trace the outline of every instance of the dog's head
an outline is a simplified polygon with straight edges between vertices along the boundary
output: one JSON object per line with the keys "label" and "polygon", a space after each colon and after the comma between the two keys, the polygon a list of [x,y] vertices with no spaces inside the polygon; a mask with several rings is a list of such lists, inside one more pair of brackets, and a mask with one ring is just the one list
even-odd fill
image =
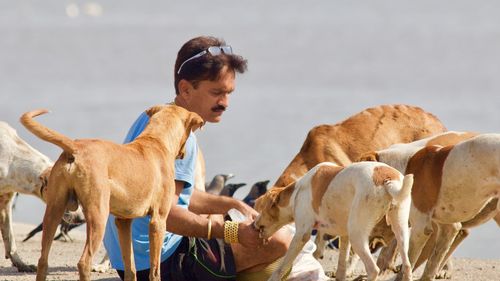
{"label": "dog's head", "polygon": [[377,152],[375,151],[371,151],[373,152],[369,152],[362,155],[356,162],[368,161],[375,162],[379,162],[379,156]]}
{"label": "dog's head", "polygon": [[45,202],[46,202],[46,193],[50,175],[51,174],[52,166],[51,166],[47,168],[40,174],[39,179],[39,185],[34,190],[35,195],[41,199]]}
{"label": "dog's head", "polygon": [[[189,111],[181,107],[174,105],[158,105],[150,108],[146,112],[150,118],[150,122],[145,130],[153,131],[157,134],[163,135],[167,138],[169,142],[178,141],[179,146],[177,156],[176,158],[183,158],[185,153],[185,143],[192,131],[194,131],[202,127],[205,122],[197,113]],[[158,132],[163,131],[163,134]]]}
{"label": "dog's head", "polygon": [[260,213],[253,224],[260,232],[261,238],[268,238],[278,230],[278,229],[294,220],[292,206],[290,201],[295,188],[295,182],[286,187],[274,187],[268,190],[266,193],[256,200],[255,209]]}

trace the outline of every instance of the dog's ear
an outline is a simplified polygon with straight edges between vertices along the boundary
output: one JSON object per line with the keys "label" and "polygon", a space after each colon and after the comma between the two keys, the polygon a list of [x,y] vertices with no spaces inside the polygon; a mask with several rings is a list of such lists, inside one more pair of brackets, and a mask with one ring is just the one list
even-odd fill
{"label": "dog's ear", "polygon": [[275,203],[277,206],[284,207],[289,205],[290,199],[295,189],[295,186],[296,182],[294,182],[283,188],[281,188],[281,190],[278,195],[276,201],[275,199]]}
{"label": "dog's ear", "polygon": [[367,153],[361,156],[356,162],[367,161],[375,162],[379,162],[379,156],[377,152],[376,151],[372,151],[372,152]]}
{"label": "dog's ear", "polygon": [[192,130],[190,131],[194,131],[201,128],[205,123],[205,122],[201,116],[194,112],[189,112],[188,123],[188,127]]}
{"label": "dog's ear", "polygon": [[152,116],[160,111],[164,108],[165,108],[165,105],[157,105],[153,106],[145,111],[147,115],[151,118]]}

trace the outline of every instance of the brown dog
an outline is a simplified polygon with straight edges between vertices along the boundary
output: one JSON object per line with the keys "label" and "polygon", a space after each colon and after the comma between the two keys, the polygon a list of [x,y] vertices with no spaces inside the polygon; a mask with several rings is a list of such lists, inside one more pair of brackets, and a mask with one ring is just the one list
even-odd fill
{"label": "brown dog", "polygon": [[299,152],[283,172],[273,186],[284,187],[295,181],[313,167],[322,162],[332,162],[338,165],[345,166],[357,160],[363,155],[368,152],[382,149],[396,143],[407,143],[446,131],[444,125],[433,115],[417,107],[405,105],[383,105],[370,108],[350,117],[342,122],[334,125],[320,125],[310,130]]}
{"label": "brown dog", "polygon": [[149,125],[133,142],[122,145],[108,141],[95,139],[73,140],[34,121],[32,117],[48,112],[44,110],[38,110],[26,113],[21,117],[22,124],[35,135],[60,147],[64,150],[53,167],[47,190],[47,205],[43,222],[42,251],[38,264],[37,281],[45,280],[48,269],[48,256],[53,237],[65,209],[76,209],[76,202],[81,203],[87,222],[87,238],[83,254],[78,264],[80,280],[90,280],[91,261],[102,241],[107,217],[110,212],[115,216],[125,268],[125,280],[135,280],[136,271],[131,248],[131,223],[133,218],[150,215],[151,268],[149,280],[160,280],[160,249],[166,227],[166,221],[175,192],[174,171],[174,159],[183,155],[185,142],[191,132],[202,126],[204,122],[200,116],[174,105],[152,107],[147,112],[150,117]]}

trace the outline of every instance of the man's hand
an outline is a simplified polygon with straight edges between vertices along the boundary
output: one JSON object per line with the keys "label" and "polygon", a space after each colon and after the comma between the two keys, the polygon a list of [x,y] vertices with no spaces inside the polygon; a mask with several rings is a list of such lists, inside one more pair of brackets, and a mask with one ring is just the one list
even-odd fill
{"label": "man's hand", "polygon": [[238,232],[239,243],[248,248],[255,247],[259,247],[263,245],[264,245],[265,240],[260,238],[259,235],[259,231],[253,227],[253,220],[248,220],[243,222],[242,221],[239,225]]}
{"label": "man's hand", "polygon": [[241,213],[247,217],[247,219],[252,220],[252,221],[257,217],[258,213],[257,211],[242,201],[238,200],[238,205],[237,203],[236,209],[241,212]]}

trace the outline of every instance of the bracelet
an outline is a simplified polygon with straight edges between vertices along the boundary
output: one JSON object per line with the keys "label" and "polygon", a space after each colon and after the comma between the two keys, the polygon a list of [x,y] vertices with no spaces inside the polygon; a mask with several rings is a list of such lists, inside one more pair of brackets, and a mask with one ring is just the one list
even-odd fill
{"label": "bracelet", "polygon": [[207,240],[210,240],[211,238],[212,226],[212,222],[210,218],[208,218],[208,229]]}
{"label": "bracelet", "polygon": [[239,223],[237,222],[229,221],[225,221],[224,226],[224,241],[227,243],[237,243],[239,242],[238,237],[238,229]]}

